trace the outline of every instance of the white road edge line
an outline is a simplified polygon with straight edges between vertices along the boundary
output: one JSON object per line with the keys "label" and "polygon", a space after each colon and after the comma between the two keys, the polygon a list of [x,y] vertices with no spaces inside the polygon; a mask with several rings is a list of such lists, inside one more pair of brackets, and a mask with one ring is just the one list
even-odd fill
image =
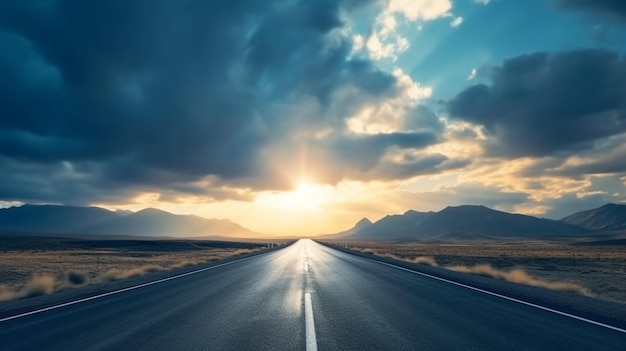
{"label": "white road edge line", "polygon": [[306,351],[317,351],[317,345],[313,313],[310,293],[305,293],[305,306],[306,344]]}
{"label": "white road edge line", "polygon": [[170,277],[137,285],[89,297],[56,305],[7,317],[0,319],[0,322],[3,322],[43,312],[68,306],[116,294],[152,285],[199,273],[221,267],[243,261],[259,256],[260,255],[256,255],[236,260],[197,270],[180,274]]}
{"label": "white road edge line", "polygon": [[363,258],[380,264],[385,265],[412,273],[441,281],[490,295],[511,301],[536,308],[557,314],[575,319],[599,326],[623,333],[626,333],[626,329],[624,329],[575,315],[550,308],[504,295],[468,285],[443,278],[426,273],[416,271],[389,263],[379,261],[365,257],[361,257]]}

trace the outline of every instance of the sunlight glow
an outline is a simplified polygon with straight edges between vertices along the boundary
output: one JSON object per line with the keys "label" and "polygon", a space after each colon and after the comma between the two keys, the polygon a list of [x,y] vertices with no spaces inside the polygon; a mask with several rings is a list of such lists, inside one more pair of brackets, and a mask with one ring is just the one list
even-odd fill
{"label": "sunlight glow", "polygon": [[316,193],[319,193],[323,191],[323,187],[319,185],[311,183],[307,181],[301,181],[298,185],[295,191],[299,196],[304,197],[310,197],[308,196],[314,197]]}

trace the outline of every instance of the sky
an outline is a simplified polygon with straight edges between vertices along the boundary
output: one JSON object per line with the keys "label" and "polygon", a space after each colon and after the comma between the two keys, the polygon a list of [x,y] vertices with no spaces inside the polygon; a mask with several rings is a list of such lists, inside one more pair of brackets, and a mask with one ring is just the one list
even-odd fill
{"label": "sky", "polygon": [[450,205],[480,204],[499,210],[551,218],[626,200],[626,2],[620,0],[231,0],[227,2],[195,0],[114,0],[108,1],[4,0],[0,8],[0,208],[28,203],[91,206],[131,210],[154,207],[176,213],[229,219],[258,232],[281,235],[310,235],[342,231],[366,216],[372,220],[409,210],[438,211]]}

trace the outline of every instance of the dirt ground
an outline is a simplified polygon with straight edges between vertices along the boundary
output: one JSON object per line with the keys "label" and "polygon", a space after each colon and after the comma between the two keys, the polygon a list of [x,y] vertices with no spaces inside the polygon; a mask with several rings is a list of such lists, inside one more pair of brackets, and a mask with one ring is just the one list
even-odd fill
{"label": "dirt ground", "polygon": [[604,299],[626,303],[626,246],[589,246],[535,242],[511,244],[473,244],[437,245],[423,244],[389,243],[363,241],[348,243],[350,248],[383,256],[394,257],[409,261],[434,265],[466,272],[490,276],[501,279],[562,290],[575,291]]}
{"label": "dirt ground", "polygon": [[151,241],[133,240],[81,240],[62,238],[38,237],[18,237],[2,236],[0,240],[0,301],[39,295],[55,291],[104,281],[122,279],[151,272],[192,265],[244,254],[264,248],[265,244],[208,241],[162,240]]}

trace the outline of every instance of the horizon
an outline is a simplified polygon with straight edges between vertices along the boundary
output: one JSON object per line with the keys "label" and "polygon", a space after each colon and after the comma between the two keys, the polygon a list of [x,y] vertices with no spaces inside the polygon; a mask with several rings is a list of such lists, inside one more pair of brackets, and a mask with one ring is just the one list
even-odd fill
{"label": "horizon", "polygon": [[[371,224],[375,224],[382,219],[392,216],[403,216],[410,212],[415,212],[427,214],[433,213],[434,214],[442,212],[449,208],[470,207],[482,207],[494,211],[499,211],[481,204],[464,204],[453,206],[449,205],[438,210],[422,211],[416,211],[411,208],[399,213],[393,213],[387,214],[379,218],[371,219],[367,217],[363,217],[348,227],[344,228],[340,228],[334,232],[289,234],[281,234],[262,232],[249,227],[242,226],[243,229],[249,230],[255,234],[260,235],[269,235],[264,238],[270,239],[275,238],[314,238],[338,234],[347,230],[353,229],[363,221],[366,221]],[[140,209],[136,211],[126,210],[118,210],[95,206],[80,206],[49,204],[26,204],[16,205],[9,207],[0,207],[0,210],[9,208],[27,206],[49,206],[60,207],[83,208],[97,208],[115,212],[129,212],[128,215],[149,210],[161,211],[168,214],[187,216],[195,216],[201,218],[210,220],[227,221],[239,225],[240,224],[227,218],[219,218],[199,216],[194,214],[178,213],[166,211],[161,209],[148,207]],[[560,218],[552,218],[528,215],[527,216],[555,221],[560,221],[570,216],[583,212],[595,210],[609,206],[622,206],[626,207],[626,203],[606,203],[598,207],[572,213]],[[133,235],[130,233],[113,233],[110,235]],[[506,214],[520,214],[520,213],[501,211]],[[217,236],[229,237],[229,234],[225,233]],[[232,237],[241,239],[240,234]],[[262,239],[257,237],[250,237],[250,239]],[[193,238],[197,236],[191,236],[187,238]],[[187,236],[180,236],[184,238]]]}
{"label": "horizon", "polygon": [[426,212],[460,205],[479,204],[495,210],[555,219],[610,203],[626,204],[626,40],[626,11],[609,1],[540,0],[518,1],[490,0],[441,0],[418,2],[397,0],[323,1],[318,2],[274,0],[259,4],[246,0],[237,5],[202,2],[149,4],[140,2],[131,7],[123,2],[79,3],[52,1],[45,4],[5,1],[0,7],[0,95],[0,208],[29,203],[89,206],[134,211],[152,207],[172,213],[229,220],[251,230],[281,236],[307,236],[343,232],[365,217],[372,221],[411,210]]}

